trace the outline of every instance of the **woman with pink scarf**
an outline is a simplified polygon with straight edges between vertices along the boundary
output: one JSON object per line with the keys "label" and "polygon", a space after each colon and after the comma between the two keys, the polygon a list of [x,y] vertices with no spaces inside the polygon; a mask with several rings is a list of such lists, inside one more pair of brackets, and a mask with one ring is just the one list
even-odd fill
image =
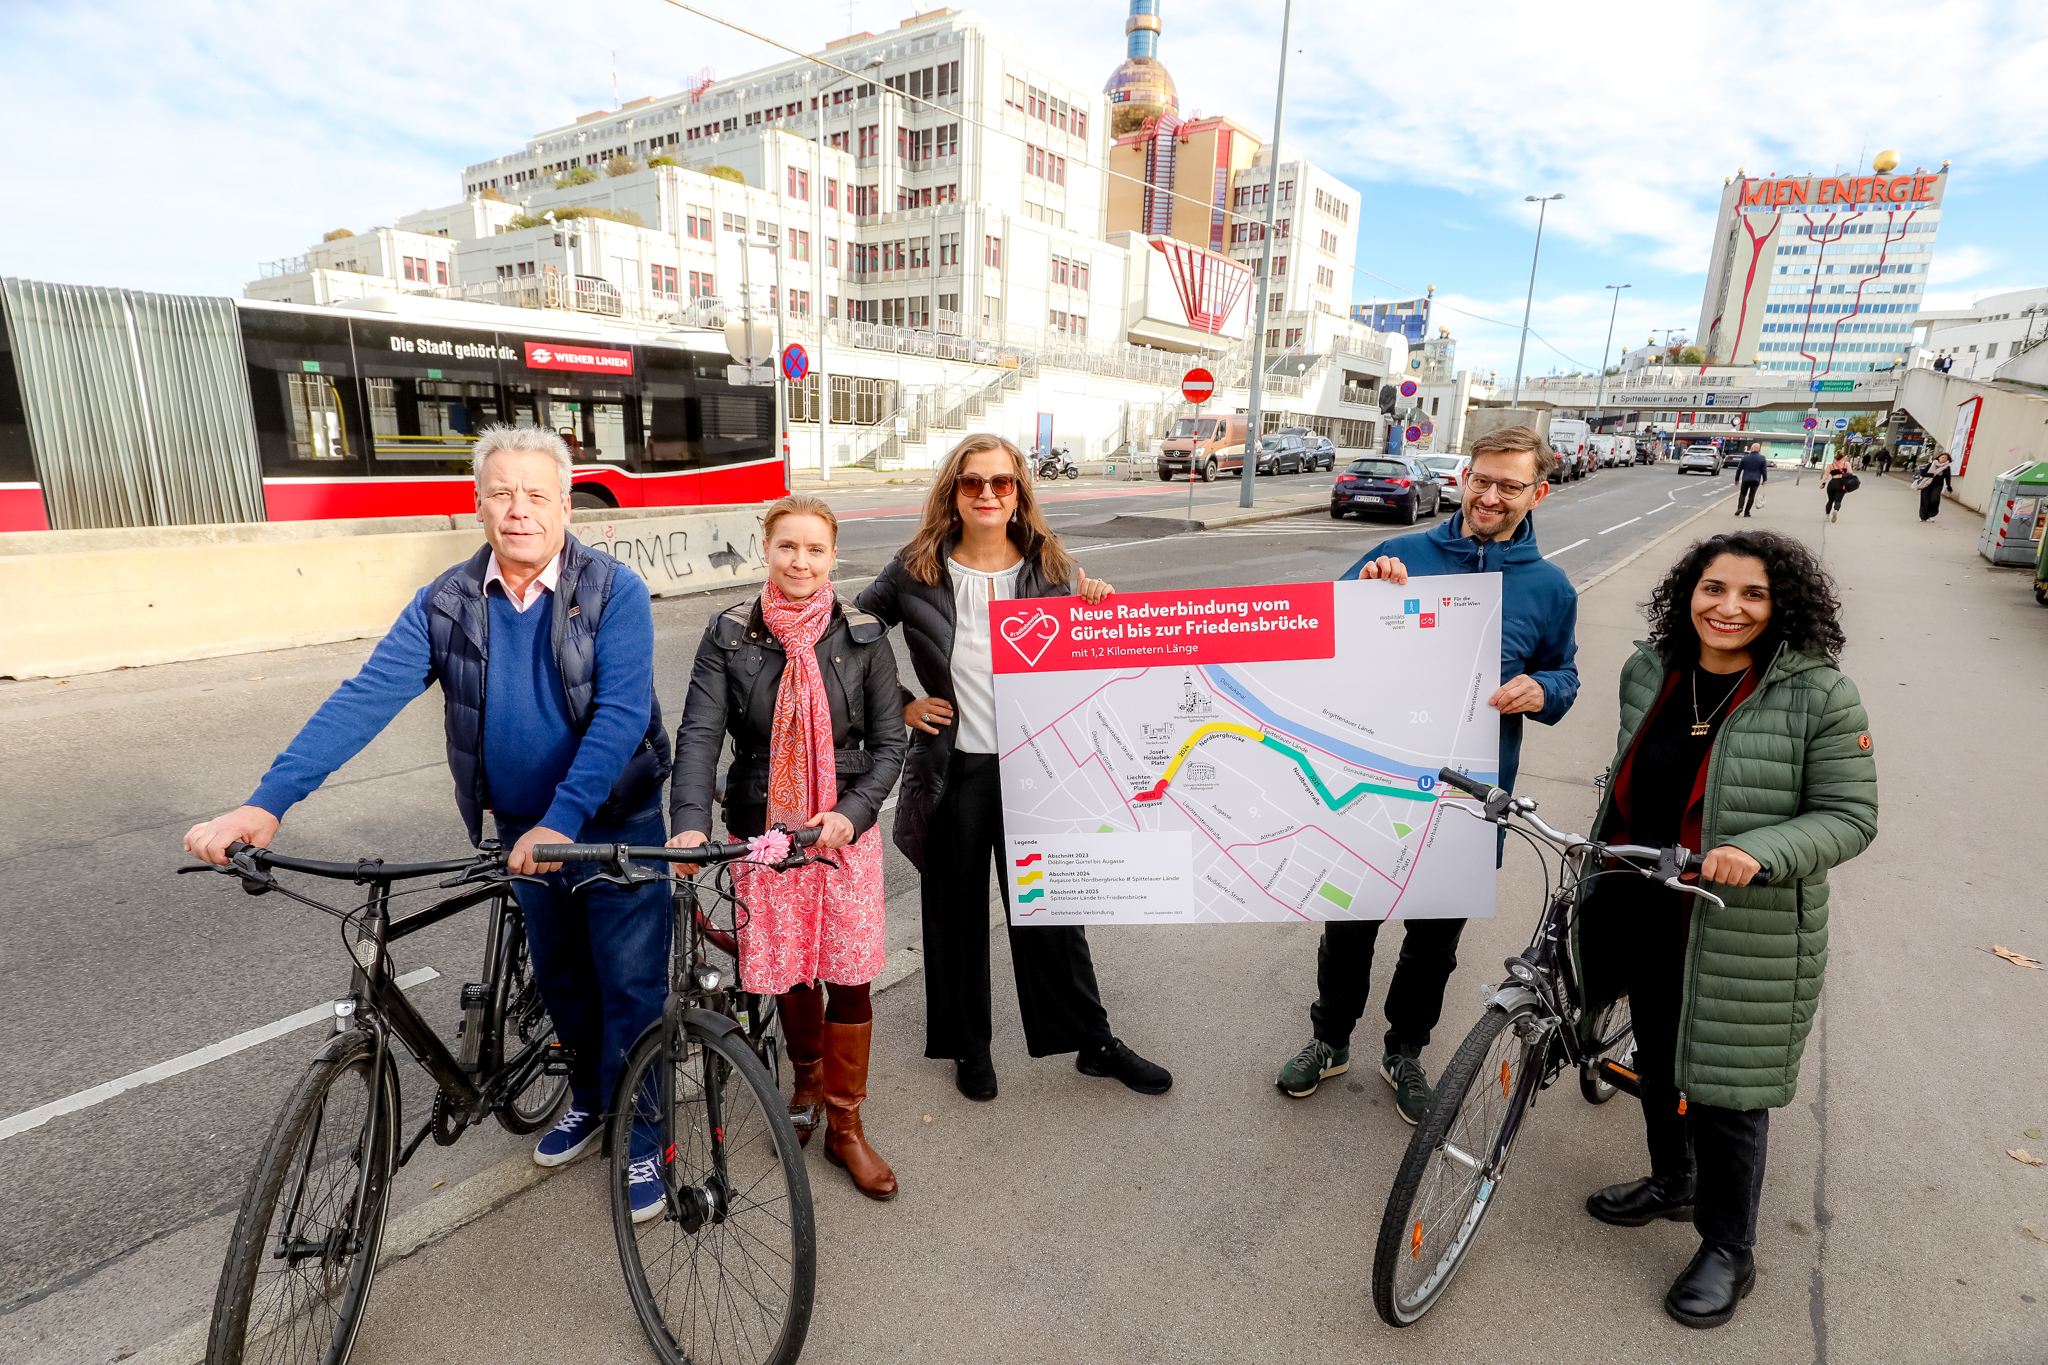
{"label": "woman with pink scarf", "polygon": [[829,577],[836,551],[836,517],[822,499],[798,493],[775,502],[763,517],[769,580],[759,595],[714,617],[700,644],[678,733],[671,796],[671,847],[695,847],[709,840],[717,763],[727,733],[736,751],[722,796],[727,837],[744,840],[777,825],[821,830],[814,848],[838,863],[784,873],[741,864],[733,878],[749,913],[739,932],[739,974],[747,991],[776,995],[795,1081],[789,1116],[806,1145],[824,1108],[827,1158],[847,1170],[862,1194],[885,1201],[897,1193],[895,1173],[864,1137],[859,1109],[866,1096],[872,1022],[868,988],[884,964],[883,853],[876,818],[900,771],[906,740],[894,656],[881,620],[838,600]]}

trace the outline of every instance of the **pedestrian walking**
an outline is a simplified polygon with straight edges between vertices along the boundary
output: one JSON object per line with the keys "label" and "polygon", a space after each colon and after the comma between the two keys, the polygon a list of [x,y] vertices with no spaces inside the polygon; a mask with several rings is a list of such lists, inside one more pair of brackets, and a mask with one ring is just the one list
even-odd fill
{"label": "pedestrian walking", "polygon": [[1830,869],[1859,855],[1876,834],[1877,798],[1871,735],[1856,687],[1835,665],[1844,643],[1836,586],[1802,543],[1776,533],[1743,530],[1697,542],[1662,578],[1646,610],[1652,633],[1621,670],[1621,731],[1597,827],[1604,841],[1708,849],[1698,880],[1725,903],[1718,905],[1631,875],[1583,879],[1576,949],[1590,997],[1585,1019],[1621,995],[1630,1001],[1650,1176],[1601,1189],[1586,1200],[1590,1215],[1614,1226],[1640,1226],[1661,1218],[1693,1221],[1702,1243],[1665,1298],[1666,1312],[1689,1327],[1719,1326],[1751,1290],[1770,1112],[1792,1101],[1827,962]]}
{"label": "pedestrian walking", "polygon": [[1838,521],[1840,508],[1846,495],[1860,486],[1860,481],[1852,470],[1847,456],[1838,454],[1828,468],[1824,486],[1826,498],[1825,513],[1831,522]]}
{"label": "pedestrian walking", "polygon": [[1936,450],[1913,485],[1920,494],[1919,521],[1926,522],[1939,515],[1942,494],[1949,489],[1951,474],[1951,460],[1947,453]]}
{"label": "pedestrian walking", "polygon": [[[570,1059],[570,1104],[533,1152],[540,1166],[564,1165],[597,1142],[629,1049],[660,1018],[667,991],[671,925],[666,864],[648,864],[663,880],[635,888],[572,888],[599,869],[535,861],[534,846],[563,843],[657,845],[666,837],[659,793],[670,772],[670,746],[653,685],[653,625],[648,589],[632,568],[568,534],[573,456],[558,434],[529,426],[493,426],[482,431],[471,450],[476,499],[486,544],[417,592],[358,674],[335,690],[271,766],[247,805],[188,831],[184,846],[206,862],[223,863],[234,840],[267,847],[286,813],[381,732],[432,681],[443,693],[446,756],[458,809],[473,844],[481,844],[486,812],[507,855],[539,990]],[[651,1140],[636,1133],[627,1194],[637,1220],[658,1214],[665,1198]]]}
{"label": "pedestrian walking", "polygon": [[[956,1087],[971,1100],[993,1101],[999,1088],[990,1053],[992,1022],[986,890],[992,865],[1000,872],[1005,856],[989,606],[994,600],[1078,595],[1093,605],[1113,594],[1111,584],[1089,579],[1049,529],[1034,496],[1024,455],[1011,441],[986,433],[968,436],[950,451],[932,480],[918,531],[859,598],[858,606],[902,630],[924,695],[901,707],[904,722],[913,732],[894,824],[894,841],[920,873],[928,1058],[954,1060]],[[1020,926],[1010,923],[1008,935],[1027,1048],[1033,1058],[1077,1052],[1076,1069],[1088,1076],[1113,1077],[1140,1094],[1162,1094],[1172,1086],[1171,1075],[1118,1040],[1111,1031],[1084,930],[1077,926]],[[1008,907],[1009,878],[997,876]]]}
{"label": "pedestrian walking", "polygon": [[738,975],[749,992],[776,995],[794,1080],[788,1112],[800,1142],[809,1143],[823,1107],[826,1155],[871,1199],[890,1200],[899,1190],[894,1172],[865,1137],[860,1111],[867,1094],[872,1024],[870,984],[884,966],[883,852],[876,819],[902,767],[905,744],[895,657],[882,620],[841,603],[831,582],[838,522],[829,505],[814,495],[797,493],[775,502],[762,518],[769,580],[755,598],[727,609],[711,620],[699,645],[677,739],[671,798],[672,847],[696,847],[708,841],[718,759],[728,734],[735,753],[722,790],[728,837],[744,841],[777,826],[820,829],[815,847],[838,866],[816,864],[785,873],[739,863],[733,881],[750,914],[738,931]]}
{"label": "pedestrian walking", "polygon": [[1751,443],[1738,462],[1738,503],[1735,515],[1744,517],[1751,516],[1763,484],[1768,478],[1768,461],[1762,453],[1760,443]]}
{"label": "pedestrian walking", "polygon": [[1888,474],[1893,457],[1890,447],[1880,447],[1876,456],[1880,478]]}
{"label": "pedestrian walking", "polygon": [[[1473,444],[1459,512],[1443,526],[1384,542],[1341,576],[1405,582],[1410,574],[1498,573],[1502,574],[1501,685],[1487,700],[1499,713],[1499,785],[1511,792],[1517,774],[1524,716],[1553,726],[1567,714],[1577,695],[1575,624],[1577,597],[1566,573],[1541,557],[1532,512],[1545,499],[1557,458],[1534,429],[1516,425],[1484,436]],[[1379,1073],[1394,1090],[1397,1112],[1411,1125],[1419,1122],[1434,1095],[1419,1057],[1440,1017],[1445,986],[1454,968],[1464,919],[1410,919],[1404,923],[1402,948],[1383,1007],[1388,1023]],[[1309,1009],[1312,1037],[1278,1072],[1276,1083],[1283,1093],[1299,1099],[1314,1094],[1323,1079],[1348,1070],[1350,1036],[1366,1007],[1380,920],[1325,921],[1317,956],[1317,998]]]}

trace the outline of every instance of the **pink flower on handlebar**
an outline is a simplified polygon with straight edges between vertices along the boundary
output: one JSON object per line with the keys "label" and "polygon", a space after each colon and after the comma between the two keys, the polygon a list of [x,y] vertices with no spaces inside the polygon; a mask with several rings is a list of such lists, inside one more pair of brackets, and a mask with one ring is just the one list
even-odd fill
{"label": "pink flower on handlebar", "polygon": [[770,865],[779,864],[790,856],[791,842],[787,833],[776,829],[748,839],[749,861]]}

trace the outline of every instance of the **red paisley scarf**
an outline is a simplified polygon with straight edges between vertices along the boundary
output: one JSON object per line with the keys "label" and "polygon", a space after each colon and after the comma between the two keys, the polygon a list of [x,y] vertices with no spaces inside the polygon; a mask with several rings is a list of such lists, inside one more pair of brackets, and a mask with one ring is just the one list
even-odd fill
{"label": "red paisley scarf", "polygon": [[834,809],[837,791],[833,728],[829,700],[817,659],[815,648],[831,621],[835,598],[829,582],[804,601],[791,600],[771,582],[764,586],[761,599],[765,624],[784,649],[786,660],[774,707],[769,748],[770,772],[767,818],[769,824],[784,823],[793,830],[802,827],[813,815]]}

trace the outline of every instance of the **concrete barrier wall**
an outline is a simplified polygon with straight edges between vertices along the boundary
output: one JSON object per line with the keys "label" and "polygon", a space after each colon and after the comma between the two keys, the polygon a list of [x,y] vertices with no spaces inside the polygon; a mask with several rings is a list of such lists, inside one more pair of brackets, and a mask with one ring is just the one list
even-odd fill
{"label": "concrete barrier wall", "polygon": [[1897,401],[1944,451],[1948,451],[1954,436],[1958,407],[1972,397],[1983,397],[1966,473],[1952,481],[1952,499],[1974,512],[1982,514],[1990,503],[1997,475],[2021,462],[2048,459],[2048,396],[1922,369],[1908,371]]}
{"label": "concrete barrier wall", "polygon": [[[207,539],[208,528],[161,528],[132,547],[0,555],[0,598],[9,604],[9,625],[0,635],[0,676],[22,678],[57,676],[381,636],[418,589],[483,543],[477,528],[263,540]],[[765,579],[757,508],[665,515],[579,521],[574,534],[635,567],[658,597]]]}

